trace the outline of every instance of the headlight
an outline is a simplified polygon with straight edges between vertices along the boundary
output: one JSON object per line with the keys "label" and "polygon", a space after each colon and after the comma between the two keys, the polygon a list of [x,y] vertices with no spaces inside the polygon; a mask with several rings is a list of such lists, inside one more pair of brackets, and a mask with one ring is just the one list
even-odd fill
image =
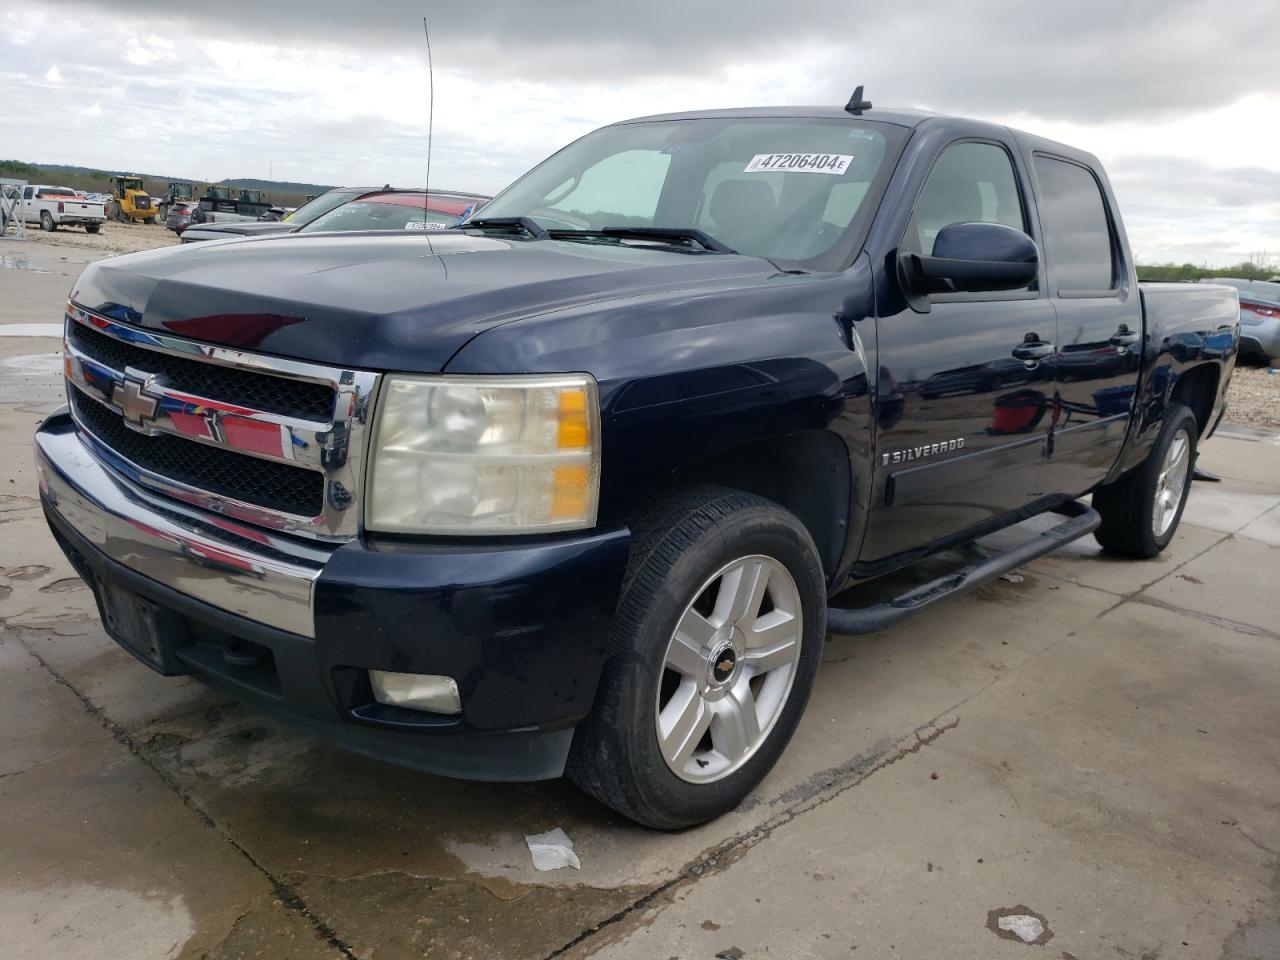
{"label": "headlight", "polygon": [[434,534],[472,534],[535,533],[591,527],[595,524],[600,476],[599,411],[595,380],[585,375],[485,377],[477,376],[387,377],[376,416],[365,526],[376,531]]}

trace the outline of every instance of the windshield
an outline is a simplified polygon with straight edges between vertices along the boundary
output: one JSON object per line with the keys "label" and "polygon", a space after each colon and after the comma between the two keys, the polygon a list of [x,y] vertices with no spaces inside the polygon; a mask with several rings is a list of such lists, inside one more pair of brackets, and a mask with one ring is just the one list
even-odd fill
{"label": "windshield", "polygon": [[359,193],[349,190],[340,190],[336,189],[327,192],[305,203],[283,218],[286,221],[299,224],[306,224],[323,214],[343,204]]}
{"label": "windshield", "polygon": [[487,205],[477,219],[526,216],[548,230],[598,230],[609,227],[696,228],[740,253],[831,269],[848,253],[850,226],[864,228],[872,210],[877,174],[887,175],[886,153],[899,148],[907,131],[895,126],[857,120],[709,118],[623,124],[598,130],[553,155]]}
{"label": "windshield", "polygon": [[457,225],[461,211],[449,213],[429,209],[424,211],[421,196],[402,195],[390,197],[368,197],[350,202],[323,214],[300,228],[297,232],[308,232],[386,230],[435,230]]}

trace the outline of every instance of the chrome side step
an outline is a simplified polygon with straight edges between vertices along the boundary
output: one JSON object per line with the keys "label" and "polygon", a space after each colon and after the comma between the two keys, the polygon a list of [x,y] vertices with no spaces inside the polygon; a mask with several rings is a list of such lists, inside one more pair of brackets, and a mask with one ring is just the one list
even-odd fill
{"label": "chrome side step", "polygon": [[1061,523],[1034,536],[1028,541],[980,560],[962,569],[915,588],[888,601],[862,608],[828,608],[827,631],[839,635],[856,635],[878,632],[939,601],[977,588],[1003,574],[1096,530],[1101,525],[1101,517],[1095,510],[1083,503],[1073,500],[1065,503],[1051,511],[1067,518]]}

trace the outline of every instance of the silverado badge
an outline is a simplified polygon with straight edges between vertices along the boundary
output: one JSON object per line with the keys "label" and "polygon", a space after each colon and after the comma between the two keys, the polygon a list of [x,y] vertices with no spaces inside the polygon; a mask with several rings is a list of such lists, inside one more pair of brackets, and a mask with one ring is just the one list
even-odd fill
{"label": "silverado badge", "polygon": [[925,444],[882,453],[882,465],[899,464],[933,456],[940,453],[956,451],[963,448],[966,440],[962,437],[944,441]]}

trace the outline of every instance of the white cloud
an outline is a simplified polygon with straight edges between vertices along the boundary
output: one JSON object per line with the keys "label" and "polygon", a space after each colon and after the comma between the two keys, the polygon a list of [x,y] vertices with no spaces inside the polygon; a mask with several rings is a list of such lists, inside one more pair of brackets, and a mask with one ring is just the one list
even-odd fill
{"label": "white cloud", "polygon": [[[929,36],[905,30],[925,15],[889,9],[842,33],[847,7],[796,0],[792,19],[762,46],[750,17],[777,22],[777,7],[742,1],[740,22],[712,28],[724,4],[697,5],[677,24],[663,7],[587,16],[588,22],[542,23],[524,6],[467,5],[434,14],[435,82],[433,185],[493,192],[568,141],[614,119],[666,111],[770,103],[842,102],[856,79],[864,79],[875,104],[916,105],[986,117],[1091,150],[1109,169],[1135,251],[1145,260],[1187,259],[1225,265],[1264,248],[1280,252],[1280,203],[1268,187],[1280,166],[1280,87],[1273,72],[1258,75],[1252,89],[1225,51],[1240,30],[1192,11],[1200,32],[1193,43],[1179,33],[1190,8],[1175,2],[1167,24],[1135,32],[1126,15],[1099,8],[1098,19],[1043,12],[1055,29],[1029,33],[1014,27],[1030,16],[1020,0],[973,0],[989,8],[989,18],[931,8]],[[323,9],[292,32],[261,30],[255,35],[289,37],[279,44],[245,42],[227,23],[242,22],[220,7],[205,24],[181,20],[167,8],[147,8],[146,32],[95,5],[69,8],[30,0],[22,22],[39,27],[30,38],[0,32],[0,76],[14,129],[24,136],[0,155],[204,180],[273,174],[281,179],[340,184],[420,184],[425,173],[428,80],[420,33],[394,27],[390,6],[371,11],[369,24],[325,26]],[[543,31],[514,50],[509,20]],[[1170,75],[1173,48],[1197,59]],[[549,60],[570,41],[592,51]],[[911,37],[925,45],[905,55],[901,42]],[[115,104],[128,108],[129,124],[118,123]],[[468,35],[471,12],[485,20]]]}

